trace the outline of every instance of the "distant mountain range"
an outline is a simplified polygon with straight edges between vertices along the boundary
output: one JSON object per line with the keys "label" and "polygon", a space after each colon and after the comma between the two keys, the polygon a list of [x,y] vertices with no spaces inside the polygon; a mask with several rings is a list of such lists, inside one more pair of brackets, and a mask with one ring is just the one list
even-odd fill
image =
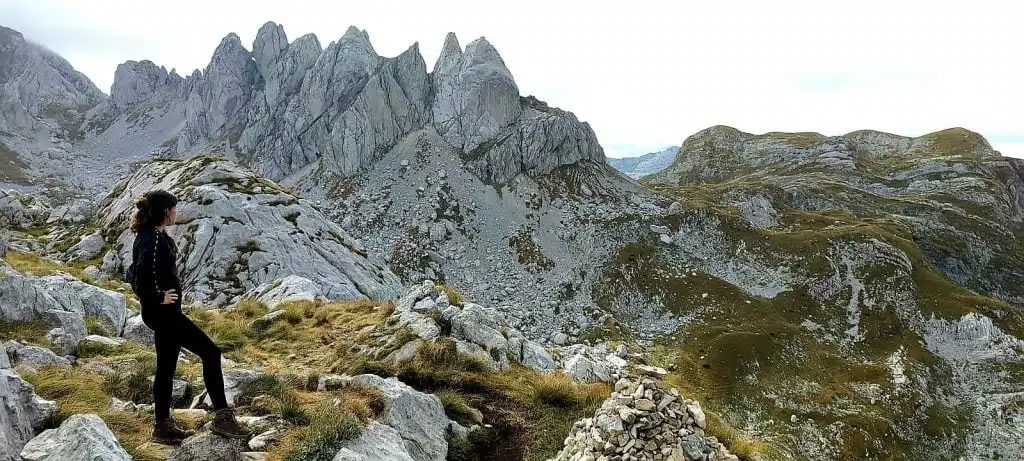
{"label": "distant mountain range", "polygon": [[678,153],[680,148],[679,146],[672,146],[660,151],[647,154],[638,157],[624,158],[607,158],[609,164],[619,171],[635,179],[638,179],[643,176],[659,172],[670,166]]}

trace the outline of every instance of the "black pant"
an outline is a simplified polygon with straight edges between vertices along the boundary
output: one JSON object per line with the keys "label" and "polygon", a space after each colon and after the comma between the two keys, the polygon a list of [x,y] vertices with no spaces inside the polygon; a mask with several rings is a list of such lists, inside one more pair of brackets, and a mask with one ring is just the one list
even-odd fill
{"label": "black pant", "polygon": [[200,357],[203,364],[203,371],[206,390],[216,410],[227,408],[221,364],[221,351],[209,337],[187,317],[172,306],[143,307],[143,321],[154,333],[157,358],[155,379],[153,389],[156,422],[170,418],[170,412],[174,373],[181,348],[187,349]]}

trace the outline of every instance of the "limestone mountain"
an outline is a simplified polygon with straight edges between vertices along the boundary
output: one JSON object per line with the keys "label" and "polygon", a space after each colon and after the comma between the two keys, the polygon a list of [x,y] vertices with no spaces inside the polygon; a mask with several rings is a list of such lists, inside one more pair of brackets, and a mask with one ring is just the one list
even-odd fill
{"label": "limestone mountain", "polygon": [[22,34],[12,29],[0,26],[0,181],[10,183],[25,183],[54,173],[53,161],[70,157],[71,143],[80,137],[79,127],[85,111],[103,101],[106,97],[86,76],[78,72],[65,60],[55,53],[37,44],[27,41]]}
{"label": "limestone mountain", "polygon": [[[6,394],[18,399],[17,442],[50,447],[56,435],[83,428],[104,446],[109,439],[93,418],[68,418],[73,409],[97,413],[136,458],[156,459],[137,428],[146,419],[147,352],[132,348],[148,339],[130,301],[106,311],[94,307],[93,283],[114,294],[128,292],[118,281],[132,235],[125,231],[133,197],[155,186],[181,195],[180,221],[170,230],[179,242],[193,315],[237,363],[229,384],[263,432],[244,449],[262,453],[322,453],[343,459],[570,459],[635,456],[672,459],[803,459],[1023,458],[1024,329],[1024,162],[999,156],[979,134],[956,128],[913,138],[865,130],[834,138],[812,133],[749,134],[715,126],[687,138],[668,168],[635,182],[610,167],[589,125],[520,91],[497,51],[483,38],[462,46],[452,34],[429,72],[416,44],[397,57],[379,57],[365,32],[352,27],[324,48],[312,34],[289,41],[282,26],[269,22],[260,29],[250,51],[231,33],[216,47],[208,67],[184,77],[144,60],[119,65],[110,94],[72,118],[37,118],[52,134],[3,133],[26,183],[40,180],[38,165],[69,156],[61,176],[79,187],[53,183],[50,192],[111,190],[101,203],[27,190],[0,192],[0,257],[6,252],[0,291],[18,303],[5,311],[0,330],[24,380],[36,383],[40,398],[59,399],[67,429],[42,434],[37,416],[55,410],[12,377]],[[193,439],[172,459],[189,459],[216,448],[241,459],[241,450],[204,435]],[[198,383],[194,362],[178,406]],[[80,383],[82,392],[65,393],[68,382]]]}
{"label": "limestone mountain", "polygon": [[671,146],[659,152],[654,152],[636,157],[616,158],[608,158],[608,163],[619,171],[635,179],[651,174],[658,173],[671,165],[679,152],[680,146]]}
{"label": "limestone mountain", "polygon": [[116,74],[109,101],[89,115],[96,137],[137,150],[154,150],[167,154],[222,153],[235,155],[242,163],[272,179],[314,179],[323,186],[335,178],[348,176],[371,164],[410,133],[432,127],[469,160],[470,167],[483,178],[504,183],[521,172],[548,172],[559,166],[582,160],[603,161],[603,153],[590,127],[570,114],[522,96],[497,51],[483,37],[462,49],[454,35],[449,35],[435,69],[428,73],[417,44],[393,59],[377,55],[366,32],[351,27],[341,38],[323,48],[315,36],[307,35],[289,42],[282,26],[269,22],[260,29],[250,52],[233,33],[223,38],[206,69],[183,79],[145,61],[122,65]]}

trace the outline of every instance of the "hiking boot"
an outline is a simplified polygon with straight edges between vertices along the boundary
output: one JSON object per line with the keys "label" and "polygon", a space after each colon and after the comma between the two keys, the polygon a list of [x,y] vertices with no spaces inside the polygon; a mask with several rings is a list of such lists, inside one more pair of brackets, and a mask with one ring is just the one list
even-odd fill
{"label": "hiking boot", "polygon": [[252,433],[235,419],[233,408],[227,408],[215,411],[215,416],[211,426],[212,432],[223,437],[237,439],[247,439],[251,437]]}
{"label": "hiking boot", "polygon": [[153,438],[154,442],[167,445],[179,445],[187,438],[195,434],[194,431],[185,430],[177,426],[172,417],[154,424]]}

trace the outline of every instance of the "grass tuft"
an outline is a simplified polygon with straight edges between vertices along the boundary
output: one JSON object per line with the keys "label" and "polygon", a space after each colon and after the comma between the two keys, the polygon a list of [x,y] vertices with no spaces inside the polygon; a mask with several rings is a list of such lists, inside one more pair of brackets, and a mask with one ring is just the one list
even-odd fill
{"label": "grass tuft", "polygon": [[346,411],[342,408],[329,403],[323,403],[309,413],[309,423],[306,427],[290,432],[280,446],[284,461],[331,461],[348,440],[358,437],[363,429],[363,422],[354,414]]}

